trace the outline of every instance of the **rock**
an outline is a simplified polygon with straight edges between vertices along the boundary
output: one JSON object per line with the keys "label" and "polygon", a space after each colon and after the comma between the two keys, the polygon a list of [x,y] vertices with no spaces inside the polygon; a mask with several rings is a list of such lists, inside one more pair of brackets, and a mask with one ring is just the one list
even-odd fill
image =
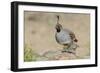
{"label": "rock", "polygon": [[57,50],[59,51],[50,51],[46,52],[43,56],[47,58],[49,59],[47,60],[65,60],[76,59],[77,58],[75,54],[70,53],[66,52],[62,52],[62,50]]}

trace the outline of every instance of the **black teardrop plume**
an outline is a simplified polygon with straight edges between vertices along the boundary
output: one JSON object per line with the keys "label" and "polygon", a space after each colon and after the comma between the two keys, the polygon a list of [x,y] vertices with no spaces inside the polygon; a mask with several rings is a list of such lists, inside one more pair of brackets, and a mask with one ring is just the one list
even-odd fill
{"label": "black teardrop plume", "polygon": [[59,24],[59,16],[57,14],[57,24]]}

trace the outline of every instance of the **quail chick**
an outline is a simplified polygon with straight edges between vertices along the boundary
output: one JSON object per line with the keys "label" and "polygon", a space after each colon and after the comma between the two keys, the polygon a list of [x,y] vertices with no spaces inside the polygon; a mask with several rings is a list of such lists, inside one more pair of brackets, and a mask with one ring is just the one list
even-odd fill
{"label": "quail chick", "polygon": [[[58,18],[57,23],[55,28],[56,30],[55,36],[57,43],[58,43],[64,46],[63,51],[66,52],[66,51],[69,52],[71,52],[67,50],[73,49],[72,45],[75,44],[73,43],[78,41],[75,36],[75,34],[71,31],[67,29],[64,29],[61,24],[59,24],[58,20],[59,22],[59,16],[57,16],[57,20]],[[78,47],[73,47],[76,48]]]}

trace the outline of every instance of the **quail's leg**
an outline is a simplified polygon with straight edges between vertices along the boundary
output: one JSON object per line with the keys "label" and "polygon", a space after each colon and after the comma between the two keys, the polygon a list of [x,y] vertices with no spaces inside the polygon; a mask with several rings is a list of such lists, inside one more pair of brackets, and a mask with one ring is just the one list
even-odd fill
{"label": "quail's leg", "polygon": [[77,44],[73,43],[67,46],[64,46],[63,49],[62,53],[63,52],[65,52],[75,54],[76,48],[79,46]]}
{"label": "quail's leg", "polygon": [[63,52],[68,52],[70,48],[70,45],[65,46],[65,44],[62,51]]}

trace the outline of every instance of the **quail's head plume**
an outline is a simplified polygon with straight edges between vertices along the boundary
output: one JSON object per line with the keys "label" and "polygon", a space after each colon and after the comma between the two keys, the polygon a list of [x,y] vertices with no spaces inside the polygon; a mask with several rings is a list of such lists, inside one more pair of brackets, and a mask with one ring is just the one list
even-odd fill
{"label": "quail's head plume", "polygon": [[55,27],[57,32],[60,32],[62,28],[62,26],[63,25],[59,24],[59,16],[57,16],[57,23]]}

